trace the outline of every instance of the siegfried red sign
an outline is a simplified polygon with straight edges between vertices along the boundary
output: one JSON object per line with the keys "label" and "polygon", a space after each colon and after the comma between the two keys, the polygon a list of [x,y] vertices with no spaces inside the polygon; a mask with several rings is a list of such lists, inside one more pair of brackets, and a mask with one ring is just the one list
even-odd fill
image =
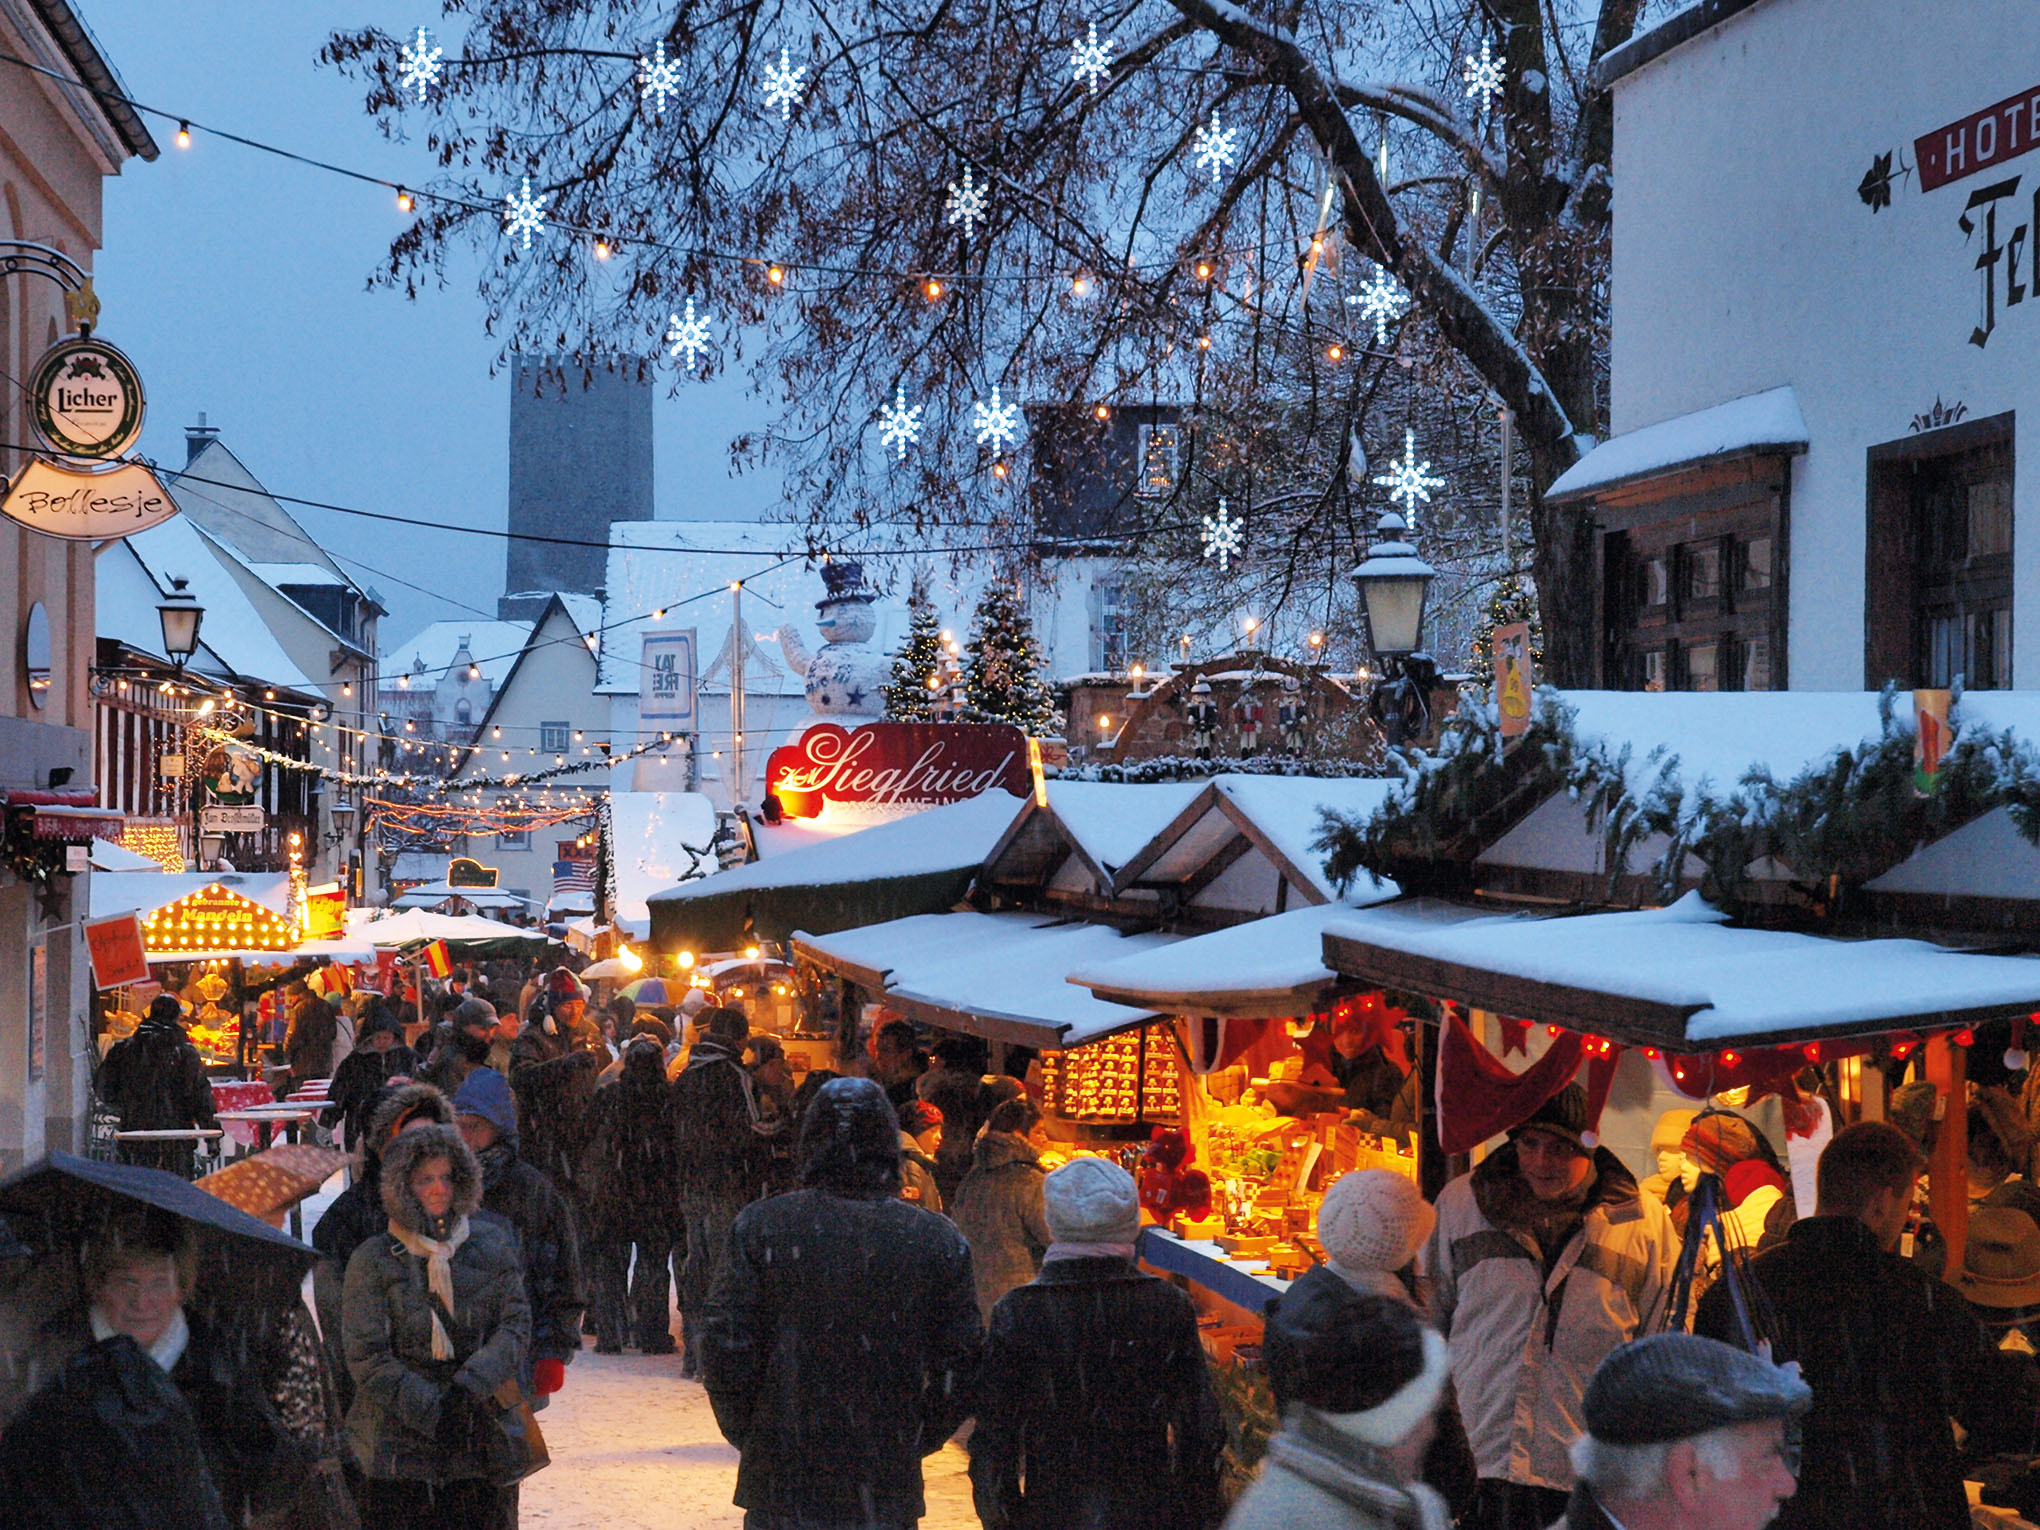
{"label": "siegfried red sign", "polygon": [[767,787],[790,817],[815,817],[831,802],[888,807],[930,807],[1001,790],[1023,797],[1031,789],[1024,734],[1009,725],[892,723],[879,722],[848,730],[831,723],[817,723],[794,743],[775,750],[768,761]]}
{"label": "siegfried red sign", "polygon": [[1923,192],[1989,169],[2040,146],[2040,85],[1917,138],[1914,147]]}

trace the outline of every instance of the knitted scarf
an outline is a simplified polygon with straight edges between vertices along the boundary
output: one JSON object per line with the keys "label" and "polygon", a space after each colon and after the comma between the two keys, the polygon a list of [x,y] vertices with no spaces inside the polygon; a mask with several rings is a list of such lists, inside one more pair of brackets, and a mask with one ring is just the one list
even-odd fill
{"label": "knitted scarf", "polygon": [[[389,1233],[412,1254],[426,1262],[428,1288],[451,1313],[455,1308],[451,1263],[453,1256],[470,1235],[469,1219],[463,1215],[455,1222],[447,1239],[437,1240],[403,1225],[393,1218],[389,1224]],[[456,1358],[453,1344],[435,1309],[431,1314],[432,1356],[433,1360],[451,1360]]]}

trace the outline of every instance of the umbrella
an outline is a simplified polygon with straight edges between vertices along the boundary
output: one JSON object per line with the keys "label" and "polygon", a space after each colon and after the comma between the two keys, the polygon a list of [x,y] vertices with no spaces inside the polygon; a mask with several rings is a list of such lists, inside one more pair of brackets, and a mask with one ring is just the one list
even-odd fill
{"label": "umbrella", "polygon": [[667,983],[659,977],[642,978],[618,991],[638,1005],[646,1007],[664,1005],[671,1002]]}
{"label": "umbrella", "polygon": [[612,957],[589,965],[578,974],[583,981],[613,980],[631,978],[641,967],[641,963],[636,968],[619,957]]}
{"label": "umbrella", "polygon": [[290,1208],[318,1190],[351,1156],[339,1150],[304,1144],[282,1144],[245,1157],[195,1182],[199,1189],[276,1227]]}
{"label": "umbrella", "polygon": [[16,1234],[43,1253],[73,1253],[87,1235],[111,1217],[141,1207],[154,1207],[191,1223],[200,1245],[200,1298],[240,1303],[251,1299],[280,1307],[296,1300],[303,1275],[317,1259],[315,1250],[187,1181],[159,1170],[87,1160],[64,1152],[52,1152],[0,1182],[0,1212],[12,1221]]}

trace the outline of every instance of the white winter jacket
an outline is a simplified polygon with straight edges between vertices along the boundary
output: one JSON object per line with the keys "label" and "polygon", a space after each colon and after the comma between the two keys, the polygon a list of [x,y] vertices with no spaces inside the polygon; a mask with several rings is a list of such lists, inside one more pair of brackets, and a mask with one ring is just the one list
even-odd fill
{"label": "white winter jacket", "polygon": [[1488,1214],[1528,1197],[1511,1144],[1490,1155],[1474,1172],[1449,1182],[1439,1197],[1436,1228],[1424,1254],[1432,1317],[1451,1340],[1456,1392],[1480,1476],[1568,1491],[1572,1481],[1567,1449],[1582,1431],[1580,1408],[1587,1381],[1606,1354],[1655,1326],[1679,1248],[1664,1206],[1639,1195],[1634,1177],[1606,1148],[1595,1151],[1597,1176],[1583,1222],[1545,1276],[1542,1257],[1530,1233],[1508,1230]]}

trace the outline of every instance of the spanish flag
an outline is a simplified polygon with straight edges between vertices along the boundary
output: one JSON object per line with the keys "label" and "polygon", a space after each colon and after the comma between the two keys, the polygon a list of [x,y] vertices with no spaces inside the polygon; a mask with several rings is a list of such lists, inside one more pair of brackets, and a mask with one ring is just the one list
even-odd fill
{"label": "spanish flag", "polygon": [[446,943],[442,940],[432,942],[424,948],[423,955],[427,967],[432,976],[439,979],[447,979],[452,969],[452,963]]}

